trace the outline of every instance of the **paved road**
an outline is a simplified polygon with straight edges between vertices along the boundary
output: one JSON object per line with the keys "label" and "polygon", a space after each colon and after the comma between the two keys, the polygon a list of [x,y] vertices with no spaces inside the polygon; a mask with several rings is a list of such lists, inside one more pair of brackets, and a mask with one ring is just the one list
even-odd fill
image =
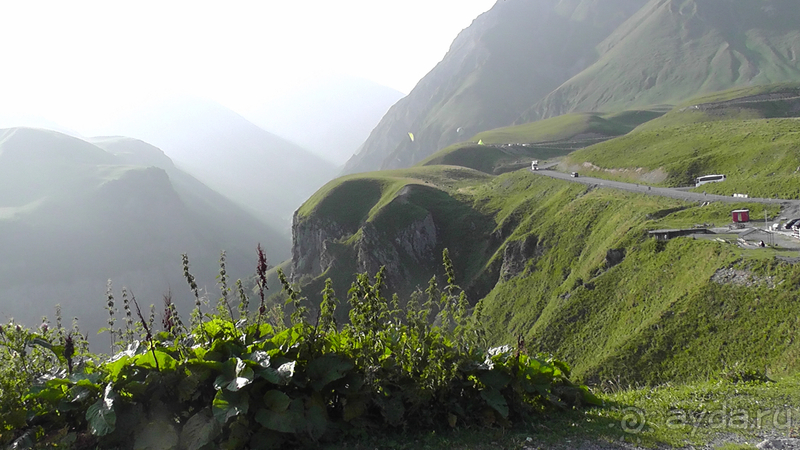
{"label": "paved road", "polygon": [[574,178],[569,174],[558,172],[550,169],[556,164],[549,164],[540,167],[538,171],[530,171],[535,174],[593,186],[618,189],[638,193],[667,197],[690,202],[712,202],[716,201],[732,203],[751,203],[774,204],[780,205],[784,208],[800,209],[800,200],[773,199],[761,198],[736,198],[727,196],[690,192],[677,188],[650,187],[645,185],[641,185],[581,176]]}

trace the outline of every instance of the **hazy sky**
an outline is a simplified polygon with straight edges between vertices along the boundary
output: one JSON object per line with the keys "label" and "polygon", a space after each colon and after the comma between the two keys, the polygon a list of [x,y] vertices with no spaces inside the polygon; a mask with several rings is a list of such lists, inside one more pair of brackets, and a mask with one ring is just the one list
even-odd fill
{"label": "hazy sky", "polygon": [[23,1],[2,1],[0,13],[0,114],[41,116],[77,130],[93,126],[130,108],[162,95],[187,94],[210,98],[236,110],[247,109],[307,80],[333,73],[356,75],[407,93],[443,57],[457,33],[494,4],[495,0],[373,0],[149,1]]}

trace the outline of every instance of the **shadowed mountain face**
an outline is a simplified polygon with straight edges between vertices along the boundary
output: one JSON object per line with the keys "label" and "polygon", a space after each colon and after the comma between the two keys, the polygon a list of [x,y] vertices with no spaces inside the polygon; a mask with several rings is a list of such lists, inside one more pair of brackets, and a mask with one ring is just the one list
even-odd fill
{"label": "shadowed mountain face", "polygon": [[298,146],[282,139],[258,127],[234,112],[215,103],[197,99],[184,98],[161,104],[136,116],[127,118],[107,128],[115,134],[135,137],[151,143],[160,148],[181,167],[227,197],[246,207],[259,218],[277,229],[285,230],[287,237],[292,213],[304,200],[333,176],[335,169],[333,165]]}
{"label": "shadowed mountain face", "polygon": [[126,138],[100,138],[91,143],[51,131],[17,128],[0,131],[0,314],[4,318],[13,317],[30,324],[44,314],[52,318],[54,304],[61,303],[66,321],[75,316],[81,317],[84,329],[95,330],[103,326],[107,314],[103,309],[107,279],[112,279],[116,287],[115,295],[119,300],[119,289],[124,285],[132,289],[143,305],[161,305],[161,295],[172,289],[180,309],[187,314],[191,305],[190,294],[183,278],[180,254],[187,253],[200,284],[213,292],[220,250],[228,251],[228,271],[232,277],[247,277],[254,272],[256,246],[260,241],[274,261],[284,258],[288,252],[288,241],[234,204],[177,168],[160,150],[143,142]]}
{"label": "shadowed mountain face", "polygon": [[[358,152],[345,166],[344,173],[410,166],[449,144],[465,140],[479,132],[513,123],[525,111],[561,84],[594,62],[597,57],[596,45],[645,4],[646,0],[618,0],[614,2],[594,0],[509,0],[498,2],[492,9],[479,17],[456,38],[444,59],[422,79],[410,94],[392,107]],[[413,142],[408,136],[409,131],[415,135]]]}
{"label": "shadowed mountain face", "polygon": [[344,76],[337,76],[318,81],[265,104],[245,115],[262,128],[298,144],[324,159],[338,166],[343,165],[366,139],[390,107],[404,95],[398,91],[360,78]]}
{"label": "shadowed mountain face", "polygon": [[597,47],[603,55],[591,66],[565,83],[523,115],[521,123],[578,111],[607,111],[661,104],[673,104],[697,95],[737,87],[800,80],[800,9],[794,0],[769,0],[754,2],[730,0],[652,0]]}

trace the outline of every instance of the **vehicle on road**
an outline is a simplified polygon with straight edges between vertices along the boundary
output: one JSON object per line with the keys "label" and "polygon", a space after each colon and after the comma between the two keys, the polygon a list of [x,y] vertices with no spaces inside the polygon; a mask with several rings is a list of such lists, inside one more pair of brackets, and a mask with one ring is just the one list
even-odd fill
{"label": "vehicle on road", "polygon": [[575,178],[579,177],[579,176],[578,172],[572,172],[571,175],[571,177]]}
{"label": "vehicle on road", "polygon": [[719,175],[709,175],[703,176],[696,178],[695,183],[696,181],[696,188],[706,183],[719,182],[725,181],[726,177],[723,173]]}

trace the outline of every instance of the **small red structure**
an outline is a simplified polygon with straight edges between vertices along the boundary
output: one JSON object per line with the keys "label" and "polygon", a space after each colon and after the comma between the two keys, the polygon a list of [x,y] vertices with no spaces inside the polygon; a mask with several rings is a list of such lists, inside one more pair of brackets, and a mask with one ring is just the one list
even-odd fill
{"label": "small red structure", "polygon": [[750,221],[749,214],[749,210],[745,209],[741,210],[734,210],[732,213],[732,219],[734,223],[746,223]]}

